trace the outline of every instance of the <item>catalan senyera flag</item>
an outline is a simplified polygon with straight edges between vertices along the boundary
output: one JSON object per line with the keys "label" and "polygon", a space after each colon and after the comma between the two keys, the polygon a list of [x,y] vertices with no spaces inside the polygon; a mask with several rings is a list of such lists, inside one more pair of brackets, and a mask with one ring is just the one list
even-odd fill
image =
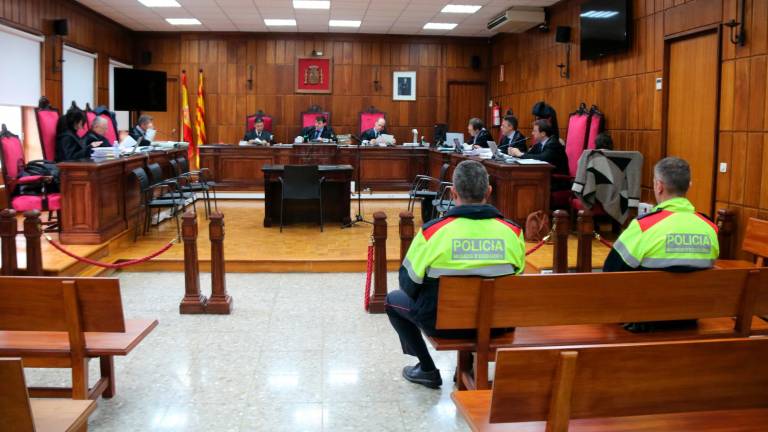
{"label": "catalan senyera flag", "polygon": [[199,166],[199,146],[206,144],[205,117],[205,111],[203,91],[204,87],[204,80],[202,68],[199,73],[195,122],[195,129],[197,137],[196,145],[194,149],[196,166]]}
{"label": "catalan senyera flag", "polygon": [[193,136],[189,108],[187,81],[186,71],[182,71],[181,85],[182,97],[182,124],[181,130],[182,132],[181,141],[189,143],[188,152],[188,160],[195,160],[197,156],[197,146],[193,140]]}

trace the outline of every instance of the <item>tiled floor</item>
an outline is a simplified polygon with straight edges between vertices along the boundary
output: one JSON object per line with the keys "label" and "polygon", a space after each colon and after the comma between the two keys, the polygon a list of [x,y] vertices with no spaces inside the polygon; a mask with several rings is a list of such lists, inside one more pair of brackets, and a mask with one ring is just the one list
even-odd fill
{"label": "tiled floor", "polygon": [[[127,358],[116,358],[117,396],[110,400],[100,399],[90,422],[90,431],[368,431],[464,431],[469,429],[457,414],[450,397],[455,358],[453,353],[434,354],[445,383],[442,390],[430,390],[404,381],[400,376],[401,368],[416,361],[402,354],[395,334],[385,315],[370,315],[362,311],[363,274],[228,274],[227,286],[234,299],[234,312],[228,316],[179,316],[178,305],[183,293],[183,273],[122,273],[120,277],[126,318],[152,317],[160,320],[158,328]],[[67,371],[26,369],[29,385],[66,385],[70,379]],[[209,292],[209,275],[203,275],[202,286]],[[97,362],[91,362],[92,377],[97,377]],[[389,288],[396,286],[395,274],[390,274]]]}

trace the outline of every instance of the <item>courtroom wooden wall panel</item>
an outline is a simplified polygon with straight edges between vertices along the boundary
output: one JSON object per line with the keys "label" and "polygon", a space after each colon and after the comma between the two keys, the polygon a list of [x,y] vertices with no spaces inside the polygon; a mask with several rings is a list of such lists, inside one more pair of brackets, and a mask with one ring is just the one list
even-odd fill
{"label": "courtroom wooden wall panel", "polygon": [[[568,114],[582,101],[598,105],[606,115],[607,129],[611,132],[618,149],[643,151],[646,162],[643,174],[643,200],[651,200],[652,165],[664,155],[662,132],[662,91],[655,91],[655,80],[663,76],[665,38],[737,18],[737,0],[634,0],[633,42],[629,52],[591,61],[579,61],[579,16],[582,0],[567,0],[550,8],[550,29],[563,24],[572,27],[571,79],[560,78],[556,65],[565,59],[564,46],[554,42],[554,32],[544,33],[532,30],[521,35],[499,35],[491,41],[490,97],[501,104],[502,110],[510,108],[519,116],[522,130],[528,134],[532,120],[531,105],[540,100],[545,100],[557,109],[562,135],[566,132]],[[728,171],[714,176],[717,208],[730,208],[736,212],[742,229],[749,216],[768,216],[768,55],[768,0],[745,0],[747,44],[742,48],[728,42],[729,30],[722,29],[717,162],[728,162]],[[500,65],[506,70],[503,82],[499,81]],[[738,236],[739,243],[744,232],[740,230]]]}
{"label": "courtroom wooden wall panel", "polygon": [[[291,142],[299,130],[299,114],[315,103],[331,113],[331,123],[337,133],[359,133],[359,112],[372,105],[387,114],[389,129],[400,142],[411,139],[411,129],[415,128],[428,139],[432,138],[433,124],[447,120],[447,82],[452,81],[486,81],[490,55],[487,40],[481,39],[390,36],[386,35],[315,35],[311,37],[301,34],[238,34],[204,33],[167,34],[145,33],[140,35],[135,44],[136,53],[151,51],[153,63],[148,68],[166,71],[170,77],[178,78],[183,69],[187,70],[190,92],[194,95],[198,83],[197,71],[202,68],[205,76],[206,123],[208,143],[235,143],[243,137],[246,115],[261,109],[274,117],[274,132],[279,141]],[[296,57],[309,55],[314,48],[333,58],[333,88],[331,94],[294,94],[294,65]],[[417,71],[417,101],[392,101],[392,72],[409,70]],[[178,129],[178,113],[169,113],[156,122],[160,130]],[[469,66],[473,55],[480,55],[482,67],[476,71]],[[196,101],[192,95],[189,108],[194,112]],[[478,112],[477,116],[486,117],[487,112]],[[250,88],[247,81],[252,77],[254,82]]]}
{"label": "courtroom wooden wall panel", "polygon": [[[3,0],[0,9],[0,19],[19,28],[42,33],[46,36],[43,54],[43,65],[44,93],[56,107],[62,108],[62,73],[53,71],[52,48],[56,50],[57,58],[61,58],[61,43],[68,43],[90,52],[98,53],[96,77],[96,104],[108,105],[108,71],[110,58],[129,64],[134,63],[133,32],[119,24],[71,0]],[[69,35],[59,38],[53,38],[53,19],[68,19]],[[70,101],[63,104],[68,107]]]}

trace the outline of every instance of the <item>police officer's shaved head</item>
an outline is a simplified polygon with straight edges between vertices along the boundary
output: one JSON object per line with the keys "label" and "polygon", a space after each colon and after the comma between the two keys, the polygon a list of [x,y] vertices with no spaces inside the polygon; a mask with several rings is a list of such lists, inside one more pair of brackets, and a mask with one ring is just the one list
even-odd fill
{"label": "police officer's shaved head", "polygon": [[685,160],[675,157],[668,157],[659,161],[654,168],[654,173],[655,179],[663,184],[667,193],[671,195],[684,196],[688,191],[691,181],[691,173],[689,164]]}
{"label": "police officer's shaved head", "polygon": [[489,187],[489,179],[488,174],[484,166],[479,162],[471,160],[467,160],[458,164],[454,171],[452,180],[454,189],[461,201],[466,204],[481,203],[485,200]]}

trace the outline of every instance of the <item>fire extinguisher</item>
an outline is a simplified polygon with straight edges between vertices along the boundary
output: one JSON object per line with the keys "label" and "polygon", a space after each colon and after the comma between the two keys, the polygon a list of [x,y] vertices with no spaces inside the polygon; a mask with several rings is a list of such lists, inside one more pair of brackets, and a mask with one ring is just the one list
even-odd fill
{"label": "fire extinguisher", "polygon": [[492,107],[492,111],[493,125],[495,127],[499,127],[501,123],[500,107],[498,103],[494,103]]}

